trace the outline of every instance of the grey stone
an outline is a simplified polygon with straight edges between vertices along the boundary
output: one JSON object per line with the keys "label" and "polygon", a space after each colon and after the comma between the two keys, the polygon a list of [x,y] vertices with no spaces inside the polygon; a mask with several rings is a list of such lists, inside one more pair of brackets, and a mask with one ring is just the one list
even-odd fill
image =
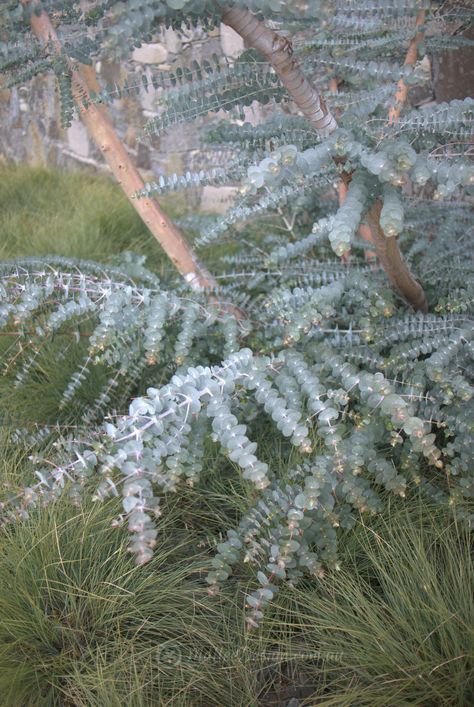
{"label": "grey stone", "polygon": [[158,64],[166,62],[168,55],[168,50],[162,43],[150,43],[148,44],[144,44],[140,47],[135,49],[132,54],[132,60],[144,64]]}
{"label": "grey stone", "polygon": [[227,211],[233,204],[239,192],[238,187],[230,186],[223,186],[219,187],[208,185],[203,187],[201,197],[200,210],[202,213],[217,214],[225,214]]}
{"label": "grey stone", "polygon": [[86,127],[79,120],[75,119],[67,131],[67,139],[70,150],[74,153],[78,155],[78,157],[85,158],[89,157],[90,147],[89,139]]}
{"label": "grey stone", "polygon": [[244,49],[244,43],[242,37],[229,26],[221,22],[220,31],[221,46],[224,54],[230,58],[234,58],[240,55]]}

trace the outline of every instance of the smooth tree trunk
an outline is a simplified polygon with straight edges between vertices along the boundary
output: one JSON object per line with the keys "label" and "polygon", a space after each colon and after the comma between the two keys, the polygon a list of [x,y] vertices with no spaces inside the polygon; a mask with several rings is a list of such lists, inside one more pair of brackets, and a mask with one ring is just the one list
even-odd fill
{"label": "smooth tree trunk", "polygon": [[[144,188],[144,182],[132,161],[123,143],[117,134],[105,107],[92,104],[88,91],[95,89],[95,73],[89,67],[75,66],[69,59],[68,63],[71,73],[72,91],[79,115],[125,194],[178,271],[193,289],[217,289],[217,283],[197,258],[180,230],[170,219],[153,198],[134,198],[135,194]],[[31,13],[30,22],[32,30],[36,37],[45,44],[49,43],[57,54],[61,54],[63,50],[55,30],[46,12],[42,10],[40,14]],[[37,6],[37,1],[23,0],[23,5]]]}
{"label": "smooth tree trunk", "polygon": [[377,256],[391,283],[402,295],[407,302],[416,310],[427,313],[428,307],[425,293],[421,285],[413,276],[400,251],[396,237],[386,237],[380,225],[380,216],[383,203],[377,199],[366,216],[371,232],[371,241],[374,245]]}

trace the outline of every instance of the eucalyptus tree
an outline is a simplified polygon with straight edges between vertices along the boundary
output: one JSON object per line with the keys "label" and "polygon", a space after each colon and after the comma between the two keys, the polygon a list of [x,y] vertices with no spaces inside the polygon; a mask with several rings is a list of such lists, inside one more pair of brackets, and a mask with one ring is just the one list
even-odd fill
{"label": "eucalyptus tree", "polygon": [[[255,488],[247,513],[218,546],[207,581],[213,593],[242,559],[257,567],[257,590],[247,597],[249,626],[257,626],[281,581],[295,582],[305,571],[318,575],[328,566],[336,569],[338,528],[351,529],[359,513],[381,513],[387,493],[403,497],[414,485],[434,501],[451,505],[460,519],[468,519],[473,489],[473,279],[470,214],[474,170],[469,155],[474,103],[472,97],[418,109],[406,102],[410,86],[431,80],[421,56],[470,41],[444,33],[447,19],[466,22],[466,11],[456,6],[447,18],[435,4],[408,0],[349,2],[262,0],[227,3],[192,0],[96,2],[90,10],[55,1],[10,5],[11,13],[2,23],[16,37],[2,47],[3,67],[17,83],[50,69],[58,76],[66,123],[76,109],[98,140],[105,125],[112,136],[104,105],[118,95],[135,94],[136,83],[90,90],[83,66],[100,57],[120,61],[161,27],[211,29],[224,21],[244,38],[246,50],[233,62],[220,57],[142,76],[140,86],[164,88],[160,112],[144,127],[142,139],[223,109],[229,118],[205,126],[202,153],[227,155],[223,165],[145,183],[122,182],[137,206],[172,190],[206,184],[240,183],[239,197],[223,218],[194,214],[180,225],[198,233],[193,246],[205,263],[206,252],[230,238],[242,243],[223,255],[212,279],[174,224],[169,224],[169,243],[160,240],[185,278],[159,280],[141,261],[115,268],[61,259],[42,259],[2,264],[0,325],[16,337],[5,363],[16,372],[15,385],[25,386],[41,365],[42,342],[72,329],[89,339],[82,364],[61,393],[60,415],[79,415],[83,434],[67,438],[54,426],[16,432],[38,448],[35,481],[10,496],[2,511],[5,522],[27,515],[30,508],[55,498],[65,486],[76,504],[93,483],[95,500],[121,495],[123,510],[117,522],[129,526],[131,551],[140,565],[151,558],[159,527],[160,495],[205,480],[205,449],[216,442],[243,484]],[[281,436],[288,463],[283,469],[257,450],[263,424]],[[82,385],[96,365],[104,371],[104,383],[92,402],[81,397]],[[257,127],[246,124],[244,108],[255,101],[273,108]],[[135,394],[146,370],[158,383],[133,400],[124,415],[124,400]],[[104,144],[117,173],[124,157],[119,144]],[[54,438],[54,461],[45,454]],[[375,251],[376,264],[364,258],[367,251]]]}

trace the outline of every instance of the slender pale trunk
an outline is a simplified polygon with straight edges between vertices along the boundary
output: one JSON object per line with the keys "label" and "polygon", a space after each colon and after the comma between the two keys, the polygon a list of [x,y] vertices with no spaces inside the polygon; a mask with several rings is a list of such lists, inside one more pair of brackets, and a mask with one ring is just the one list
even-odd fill
{"label": "slender pale trunk", "polygon": [[[295,103],[322,138],[327,137],[338,127],[335,118],[317,91],[306,78],[293,55],[291,43],[267,27],[248,10],[232,8],[225,8],[221,19],[243,37],[246,47],[251,47],[262,53],[274,69],[283,85]],[[415,310],[427,311],[426,298],[422,287],[412,275],[400,252],[396,238],[386,238],[380,225],[381,202],[377,199],[366,216],[370,232],[370,239],[374,246],[379,260],[391,283]],[[341,175],[346,188],[350,183],[351,175],[346,173]]]}
{"label": "slender pale trunk", "polygon": [[[105,107],[92,104],[89,99],[89,89],[96,89],[95,72],[88,67],[74,65],[68,60],[72,82],[72,92],[79,114],[89,133],[100,150],[122,189],[146,225],[185,280],[195,289],[216,289],[216,282],[195,256],[191,247],[179,229],[173,223],[155,200],[150,198],[133,198],[134,194],[144,188],[144,182],[131,160],[122,141],[117,134]],[[30,20],[32,31],[40,41],[51,44],[57,54],[62,54],[62,46],[46,12],[42,11],[39,15],[32,13]],[[36,0],[22,0],[25,5],[37,5]]]}

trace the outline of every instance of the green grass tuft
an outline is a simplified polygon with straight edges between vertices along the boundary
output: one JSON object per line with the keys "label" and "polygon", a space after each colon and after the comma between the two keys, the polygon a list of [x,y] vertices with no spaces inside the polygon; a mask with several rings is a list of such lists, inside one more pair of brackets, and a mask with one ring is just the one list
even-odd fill
{"label": "green grass tuft", "polygon": [[112,528],[111,523],[119,504],[94,505],[89,502],[81,511],[61,501],[33,515],[29,521],[8,530],[1,538],[0,583],[0,693],[4,707],[21,705],[108,704],[129,704],[135,690],[136,704],[154,704],[152,695],[171,693],[181,684],[185,687],[192,676],[178,676],[175,663],[179,658],[178,645],[197,645],[204,652],[207,641],[213,634],[209,627],[215,612],[210,605],[204,582],[197,582],[203,570],[203,555],[190,548],[190,540],[175,528],[169,531],[174,516],[169,515],[163,522],[155,558],[145,569],[135,567],[126,549],[127,531]]}
{"label": "green grass tuft", "polygon": [[[321,664],[306,661],[301,666],[302,671],[315,688],[312,704],[325,705],[383,706],[387,705],[460,706],[470,704],[474,699],[474,569],[470,552],[469,529],[458,525],[448,511],[430,507],[418,498],[404,505],[399,503],[384,516],[367,525],[361,521],[357,528],[345,536],[341,543],[341,571],[329,574],[317,587],[307,582],[296,588],[289,604],[286,593],[279,605],[285,609],[285,621],[296,626],[309,653],[320,653]],[[274,622],[282,622],[282,615],[277,613]]]}
{"label": "green grass tuft", "polygon": [[[341,537],[340,550],[341,572],[330,573],[322,580],[307,579],[295,588],[282,586],[258,631],[249,633],[244,630],[244,595],[254,581],[244,565],[236,568],[235,576],[217,597],[208,597],[204,578],[212,558],[214,538],[237,521],[249,502],[243,486],[210,453],[205,476],[205,495],[192,488],[165,499],[154,560],[144,567],[135,567],[127,550],[127,529],[110,527],[119,510],[118,500],[94,505],[86,493],[84,506],[79,510],[61,499],[47,508],[34,511],[28,521],[10,526],[0,535],[0,690],[3,705],[69,705],[76,707],[176,705],[282,705],[294,697],[302,705],[424,705],[459,707],[470,703],[474,674],[474,602],[471,589],[474,576],[467,529],[456,524],[448,510],[431,507],[417,497],[395,503],[386,516],[363,523]],[[3,463],[2,478],[13,487],[26,463],[19,450],[8,447],[11,464]]]}
{"label": "green grass tuft", "polygon": [[[52,254],[103,262],[126,250],[147,256],[147,266],[158,271],[169,266],[161,248],[119,188],[111,179],[99,176],[89,176],[79,172],[63,172],[40,167],[34,168],[23,166],[1,166],[0,174],[0,260],[30,256],[43,256]],[[178,204],[172,197],[167,197],[159,202],[171,216],[182,215],[182,204]]]}
{"label": "green grass tuft", "polygon": [[[0,167],[0,260],[15,259],[31,256],[58,255],[101,262],[111,262],[124,251],[131,251],[146,256],[146,266],[161,275],[175,272],[161,248],[119,188],[112,180],[98,176],[89,176],[83,173],[67,173],[41,167],[11,166]],[[58,420],[58,405],[72,373],[80,366],[87,351],[87,342],[83,341],[80,346],[72,336],[58,336],[41,347],[40,367],[29,377],[27,385],[14,387],[15,370],[9,363],[16,360],[15,338],[2,333],[0,337],[0,424],[11,423],[19,427],[27,427],[30,423],[49,424]],[[108,377],[101,366],[95,368],[69,409],[59,413],[61,423],[76,423],[83,409],[87,408]],[[171,216],[183,215],[183,204],[171,195],[159,200]]]}

